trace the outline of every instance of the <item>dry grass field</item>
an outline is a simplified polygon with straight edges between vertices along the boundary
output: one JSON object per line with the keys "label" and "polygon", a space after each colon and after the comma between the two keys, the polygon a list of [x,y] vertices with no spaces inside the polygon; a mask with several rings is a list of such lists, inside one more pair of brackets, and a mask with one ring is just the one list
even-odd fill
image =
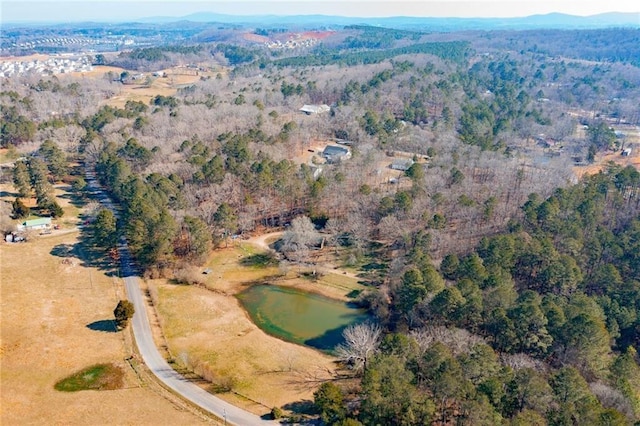
{"label": "dry grass field", "polygon": [[[119,87],[119,93],[104,102],[108,105],[120,108],[124,107],[127,101],[140,101],[148,105],[151,99],[158,95],[168,96],[175,95],[178,88],[195,82],[199,80],[200,76],[192,75],[180,75],[171,70],[166,70],[169,75],[166,77],[161,77],[153,76],[152,73],[143,73],[144,77],[139,79],[140,84],[124,84]],[[72,74],[84,78],[103,78],[106,73],[112,72],[118,75],[126,69],[109,66],[95,66],[93,70],[89,72],[77,73]],[[130,71],[133,75],[137,72]]]}
{"label": "dry grass field", "polygon": [[[63,253],[78,242],[79,232],[70,227],[78,207],[70,206],[62,190],[58,188],[59,201],[65,208],[68,229],[22,243],[11,244],[0,242],[0,314],[1,318],[0,349],[0,425],[105,425],[110,424],[152,425],[175,424],[186,425],[207,423],[203,418],[186,409],[182,403],[152,383],[138,365],[139,376],[127,360],[131,356],[133,347],[129,333],[110,332],[114,306],[124,296],[122,284],[95,266],[86,265],[81,259]],[[54,389],[56,382],[80,370],[98,363],[113,363],[125,371],[122,389],[108,391],[61,392]],[[11,192],[3,188],[3,199],[9,199]]]}

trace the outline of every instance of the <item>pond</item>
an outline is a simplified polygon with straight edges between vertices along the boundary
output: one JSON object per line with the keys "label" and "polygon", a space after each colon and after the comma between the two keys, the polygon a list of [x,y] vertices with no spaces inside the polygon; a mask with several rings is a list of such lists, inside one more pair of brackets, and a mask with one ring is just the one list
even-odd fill
{"label": "pond", "polygon": [[238,295],[240,302],[247,311],[255,324],[269,334],[287,341],[310,346],[325,351],[331,351],[335,346],[343,341],[342,332],[349,325],[365,321],[369,317],[364,310],[351,306],[350,304],[296,289],[271,285],[257,285],[249,288]]}

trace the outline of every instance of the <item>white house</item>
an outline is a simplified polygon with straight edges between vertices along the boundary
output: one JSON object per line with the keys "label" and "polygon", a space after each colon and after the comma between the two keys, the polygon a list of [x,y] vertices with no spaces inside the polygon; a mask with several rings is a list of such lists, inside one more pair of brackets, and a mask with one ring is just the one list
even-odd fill
{"label": "white house", "polygon": [[52,221],[51,217],[45,217],[41,218],[27,220],[17,227],[19,231],[23,230],[27,231],[34,230],[50,230],[52,226],[51,225]]}

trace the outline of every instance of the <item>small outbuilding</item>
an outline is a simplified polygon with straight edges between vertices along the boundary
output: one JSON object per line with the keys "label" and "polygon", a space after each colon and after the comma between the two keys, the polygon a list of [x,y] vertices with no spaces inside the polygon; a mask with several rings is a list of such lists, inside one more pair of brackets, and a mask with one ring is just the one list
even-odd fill
{"label": "small outbuilding", "polygon": [[322,155],[329,164],[338,163],[344,160],[351,158],[351,153],[349,149],[345,147],[333,145],[329,145],[325,147]]}
{"label": "small outbuilding", "polygon": [[301,108],[298,110],[308,115],[322,113],[330,111],[330,107],[329,106],[325,104],[317,105],[308,105],[306,104]]}
{"label": "small outbuilding", "polygon": [[309,168],[311,172],[314,179],[315,180],[317,180],[321,175],[323,171],[322,167],[314,165],[309,165]]}
{"label": "small outbuilding", "polygon": [[415,162],[411,159],[407,159],[400,158],[396,159],[391,163],[390,168],[394,170],[405,171],[409,170],[414,163]]}
{"label": "small outbuilding", "polygon": [[623,150],[621,154],[623,156],[630,156],[632,151],[632,149],[631,148],[627,148]]}

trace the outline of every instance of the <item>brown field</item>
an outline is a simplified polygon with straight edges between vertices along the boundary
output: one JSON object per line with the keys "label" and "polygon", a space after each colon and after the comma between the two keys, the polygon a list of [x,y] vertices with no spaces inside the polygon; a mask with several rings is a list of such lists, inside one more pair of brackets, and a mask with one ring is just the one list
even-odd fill
{"label": "brown field", "polygon": [[145,76],[149,75],[151,79],[151,85],[126,84],[121,86],[121,92],[117,95],[107,100],[106,104],[115,107],[124,107],[127,101],[140,101],[148,105],[152,98],[158,95],[167,96],[171,96],[176,94],[178,88],[182,85],[194,83],[199,80],[200,76],[184,75],[171,75],[167,77],[153,77],[150,73],[146,73]]}
{"label": "brown field", "polygon": [[[109,328],[117,300],[124,297],[122,284],[117,280],[109,277],[96,267],[85,266],[77,257],[64,258],[51,253],[77,243],[78,233],[71,228],[65,232],[60,231],[48,236],[38,237],[26,243],[8,244],[0,241],[0,292],[1,296],[0,373],[0,425],[88,425],[120,424],[143,425],[176,424],[184,425],[206,423],[206,419],[196,414],[183,403],[153,382],[135,360],[126,361],[134,351],[129,332],[117,333],[99,330]],[[56,382],[82,369],[97,363],[113,363],[125,369],[124,385],[121,389],[109,391],[83,391],[70,393],[53,390]],[[65,209],[70,215],[75,207],[66,205]],[[5,199],[8,191],[2,191]],[[67,200],[59,198],[61,204]]]}
{"label": "brown field", "polygon": [[340,299],[346,299],[346,294],[355,289],[359,290],[363,288],[355,278],[338,273],[328,273],[317,282],[298,277],[298,267],[291,267],[284,278],[277,276],[283,272],[276,267],[260,268],[240,265],[241,259],[261,251],[249,244],[243,243],[237,246],[215,251],[206,266],[214,271],[206,278],[205,288],[172,284],[164,280],[153,280],[149,282],[169,351],[178,364],[188,363],[198,373],[213,380],[216,384],[230,386],[234,392],[220,393],[220,397],[259,415],[265,414],[274,406],[285,407],[294,402],[313,399],[313,393],[322,381],[331,377],[336,368],[333,358],[318,351],[271,337],[254,325],[233,295],[245,288],[248,282],[270,282],[295,287]]}
{"label": "brown field", "polygon": [[[200,79],[200,75],[189,75],[181,74],[182,70],[181,68],[163,70],[169,75],[166,77],[153,76],[153,73],[140,73],[136,71],[128,71],[132,74],[142,74],[145,76],[140,79],[140,84],[122,84],[119,88],[119,93],[109,99],[105,100],[105,104],[115,107],[122,108],[128,100],[135,101],[140,101],[148,104],[151,99],[157,95],[170,96],[175,95],[179,87],[194,83]],[[122,68],[110,66],[94,66],[93,71],[72,73],[68,74],[78,77],[85,78],[103,78],[106,73],[111,72],[119,74],[126,70]],[[143,84],[148,77],[151,84]]]}

